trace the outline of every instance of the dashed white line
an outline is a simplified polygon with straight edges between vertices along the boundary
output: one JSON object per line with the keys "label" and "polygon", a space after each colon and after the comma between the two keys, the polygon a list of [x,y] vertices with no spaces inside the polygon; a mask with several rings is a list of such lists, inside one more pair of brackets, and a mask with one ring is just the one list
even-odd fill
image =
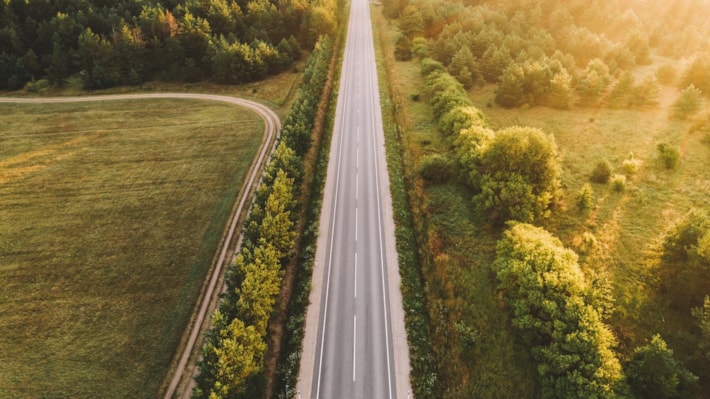
{"label": "dashed white line", "polygon": [[356,345],[357,339],[356,341],[357,322],[356,315],[354,315],[354,326],[353,331],[354,329],[353,340],[353,382],[357,381],[356,380]]}
{"label": "dashed white line", "polygon": [[357,254],[357,250],[354,255],[355,255],[354,275],[354,298],[357,298],[357,278],[358,272],[357,274],[358,269]]}

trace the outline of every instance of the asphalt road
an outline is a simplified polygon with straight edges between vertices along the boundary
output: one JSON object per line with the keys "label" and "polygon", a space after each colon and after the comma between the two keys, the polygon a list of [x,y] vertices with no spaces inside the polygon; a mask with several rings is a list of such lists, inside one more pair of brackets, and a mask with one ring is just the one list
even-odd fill
{"label": "asphalt road", "polygon": [[298,391],[306,397],[322,399],[371,398],[406,398],[408,385],[409,366],[400,293],[397,260],[394,250],[394,232],[384,151],[384,143],[371,24],[368,0],[352,0],[329,165],[321,224],[321,238],[318,245],[317,265],[314,271],[314,291],[318,297],[311,297],[312,307],[319,304],[316,339],[312,339],[314,318],[310,308],[307,321],[302,368]]}
{"label": "asphalt road", "polygon": [[281,121],[274,111],[259,103],[229,96],[193,93],[148,93],[146,94],[127,94],[69,97],[0,97],[0,103],[65,103],[103,101],[157,99],[188,99],[225,102],[247,108],[255,112],[263,119],[265,126],[262,143],[258,154],[253,162],[247,179],[236,204],[222,241],[209,281],[204,288],[190,326],[186,330],[182,348],[176,355],[176,364],[168,377],[164,398],[169,399],[175,396],[182,398],[190,398],[194,376],[196,372],[195,361],[188,362],[198,354],[199,348],[195,347],[199,336],[208,326],[207,314],[214,306],[219,293],[217,283],[220,279],[225,263],[231,261],[227,255],[231,249],[240,245],[241,236],[234,245],[233,240],[240,217],[247,211],[246,202],[252,189],[261,173],[263,164],[273,149],[273,143],[281,128]]}

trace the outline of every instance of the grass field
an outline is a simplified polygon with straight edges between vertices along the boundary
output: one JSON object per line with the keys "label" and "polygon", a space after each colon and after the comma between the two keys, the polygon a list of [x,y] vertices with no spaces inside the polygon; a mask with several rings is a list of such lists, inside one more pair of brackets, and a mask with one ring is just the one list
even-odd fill
{"label": "grass field", "polygon": [[222,234],[228,215],[261,139],[264,124],[255,113],[226,104],[181,100],[137,100],[91,103],[40,105],[0,105],[0,360],[0,397],[27,398],[156,398]]}
{"label": "grass field", "polygon": [[[690,132],[692,122],[669,118],[668,106],[677,96],[678,88],[663,87],[659,106],[641,110],[623,110],[576,108],[571,111],[558,111],[543,107],[511,110],[496,107],[486,108],[486,103],[494,96],[492,86],[470,92],[472,100],[486,115],[490,125],[495,129],[516,125],[536,126],[554,135],[559,148],[563,164],[562,175],[564,195],[562,204],[545,227],[559,237],[566,246],[576,250],[588,275],[603,275],[611,281],[617,309],[610,322],[620,341],[622,353],[630,356],[634,347],[642,344],[655,333],[660,333],[681,359],[690,360],[698,342],[689,333],[694,330],[690,311],[669,308],[667,299],[657,291],[659,282],[654,272],[654,249],[663,232],[693,207],[710,211],[710,149],[702,132]],[[627,175],[627,189],[620,193],[614,192],[608,185],[592,184],[595,205],[590,211],[580,212],[575,205],[575,196],[583,184],[587,182],[596,163],[603,159],[611,163],[615,173],[624,174],[622,163],[631,155],[640,162],[637,173]],[[681,159],[677,170],[667,170],[658,158],[656,146],[661,141],[680,148]],[[585,233],[594,235],[597,244],[587,249],[583,237]],[[703,371],[706,377],[710,371],[706,366]]]}
{"label": "grass field", "polygon": [[[678,356],[699,375],[704,388],[708,388],[708,365],[693,364],[692,356],[697,344],[697,336],[690,313],[671,309],[663,296],[658,294],[658,283],[653,274],[653,246],[667,227],[693,207],[710,210],[710,149],[705,133],[689,133],[692,122],[671,120],[667,110],[678,94],[678,88],[662,87],[659,106],[641,110],[618,110],[576,107],[567,112],[542,107],[506,109],[494,105],[495,85],[471,88],[468,95],[494,129],[517,125],[538,127],[555,136],[562,159],[563,196],[561,205],[544,227],[560,238],[564,244],[580,253],[580,261],[588,276],[601,276],[610,281],[616,302],[616,311],[609,322],[619,340],[621,357],[626,360],[635,347],[659,332]],[[496,292],[496,282],[490,267],[495,255],[495,244],[500,232],[490,229],[482,217],[472,212],[471,193],[463,184],[452,182],[428,186],[416,177],[417,162],[422,155],[448,152],[451,148],[438,131],[430,108],[424,99],[418,100],[423,84],[418,61],[395,62],[392,56],[394,43],[399,35],[395,27],[380,17],[375,24],[388,38],[389,74],[400,127],[405,174],[412,177],[410,195],[415,199],[413,213],[422,227],[419,239],[427,244],[420,251],[425,259],[423,270],[441,395],[446,398],[471,398],[535,397],[537,374],[525,348],[516,340],[502,299]],[[632,153],[640,163],[638,171],[628,177],[626,190],[618,194],[605,185],[594,184],[594,207],[581,213],[575,206],[575,196],[599,160],[606,159],[614,166],[614,173],[622,173],[622,163]],[[681,149],[681,162],[676,170],[666,170],[656,156],[656,144],[666,142]],[[593,233],[597,243],[591,248],[584,247],[584,233]],[[655,65],[636,70],[639,75],[655,71]]]}

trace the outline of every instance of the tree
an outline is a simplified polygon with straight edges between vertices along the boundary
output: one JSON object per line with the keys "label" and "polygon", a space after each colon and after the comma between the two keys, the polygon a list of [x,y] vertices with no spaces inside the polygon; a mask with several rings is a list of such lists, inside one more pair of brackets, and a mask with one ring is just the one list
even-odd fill
{"label": "tree", "polygon": [[412,51],[414,55],[421,59],[428,57],[430,52],[429,43],[425,38],[421,37],[416,37],[411,41],[412,47]]}
{"label": "tree", "polygon": [[398,23],[400,31],[407,37],[411,38],[423,31],[424,27],[424,19],[418,7],[414,5],[408,5],[403,10],[399,18]]}
{"label": "tree", "polygon": [[571,105],[572,87],[571,83],[572,79],[567,70],[563,67],[560,72],[557,72],[550,81],[549,91],[547,94],[547,99],[546,101],[551,107],[559,109],[569,109]]}
{"label": "tree", "polygon": [[47,78],[52,85],[57,86],[63,85],[69,75],[69,59],[66,50],[62,48],[62,46],[59,41],[54,41],[50,64],[46,71]]}
{"label": "tree", "polygon": [[696,113],[700,110],[702,99],[702,92],[692,84],[691,84],[682,91],[672,106],[673,112],[673,116],[678,118],[683,119]]}
{"label": "tree", "polygon": [[311,43],[315,43],[320,35],[332,35],[335,33],[336,25],[335,13],[327,7],[318,5],[312,8],[310,16],[309,33],[309,40]]}
{"label": "tree", "polygon": [[449,73],[457,79],[462,84],[464,88],[468,89],[477,81],[479,76],[477,63],[473,55],[468,47],[463,47],[455,53],[448,67]]}
{"label": "tree", "polygon": [[412,57],[412,44],[408,37],[402,34],[398,39],[395,45],[395,51],[394,49],[395,58],[400,61],[409,61]]}
{"label": "tree", "polygon": [[612,172],[612,166],[607,160],[603,160],[598,162],[591,174],[590,179],[592,182],[600,184],[606,184],[611,176]]}
{"label": "tree", "polygon": [[[702,306],[694,308],[691,311],[692,316],[696,319],[696,322],[701,332],[701,338],[698,347],[699,355],[707,361],[710,360],[710,296],[706,295],[703,302]],[[710,249],[710,235],[707,235],[705,241],[705,246],[706,250]]]}
{"label": "tree", "polygon": [[691,85],[698,89],[703,93],[710,96],[710,53],[699,53],[685,71],[680,82],[682,87],[687,87]]}
{"label": "tree", "polygon": [[589,209],[593,204],[593,195],[594,195],[592,187],[589,183],[585,183],[579,191],[576,198],[578,210],[583,211]]}
{"label": "tree", "polygon": [[696,209],[691,209],[687,214],[664,234],[661,249],[661,276],[662,285],[666,291],[670,293],[672,302],[683,310],[701,303],[704,297],[710,290],[710,251],[708,247],[710,243],[710,217],[703,211]]}
{"label": "tree", "polygon": [[656,334],[648,344],[635,349],[635,355],[627,367],[627,374],[632,391],[640,397],[667,398],[675,398],[686,397],[698,378],[673,357],[673,352],[667,345],[660,335]]}
{"label": "tree", "polygon": [[235,318],[226,329],[220,332],[219,346],[210,348],[216,357],[216,364],[213,365],[215,378],[214,385],[210,390],[209,397],[227,398],[245,392],[247,380],[262,370],[264,355],[266,351],[266,344],[261,333],[253,326],[246,326],[240,319]]}
{"label": "tree", "polygon": [[507,108],[511,108],[519,106],[525,103],[525,74],[521,65],[516,63],[511,63],[505,70],[502,75],[495,97],[496,102],[502,106]]}
{"label": "tree", "polygon": [[631,72],[625,71],[621,76],[613,87],[607,98],[608,105],[614,108],[628,108],[631,104],[631,96],[634,85],[634,78]]}
{"label": "tree", "polygon": [[492,83],[498,82],[501,76],[512,61],[509,51],[504,45],[501,49],[494,45],[490,45],[483,54],[481,61],[481,72],[486,81]]}
{"label": "tree", "polygon": [[577,262],[577,255],[572,251],[563,247],[560,241],[544,229],[527,224],[513,224],[497,244],[496,259],[493,266],[501,289],[506,296],[513,313],[513,326],[520,330],[524,341],[530,345],[533,357],[538,363],[537,371],[542,382],[542,398],[616,398],[622,395],[626,388],[621,366],[612,349],[616,344],[610,329],[602,323],[599,311],[586,299],[594,296]]}
{"label": "tree", "polygon": [[528,127],[512,127],[498,131],[481,154],[479,173],[481,177],[479,191],[473,198],[474,203],[479,209],[487,212],[495,223],[501,223],[511,219],[526,222],[531,222],[548,216],[551,207],[558,194],[560,183],[560,166],[554,137],[546,134],[539,129]]}
{"label": "tree", "polygon": [[676,169],[679,163],[680,159],[680,153],[678,148],[667,143],[659,143],[657,146],[657,151],[659,158],[663,163],[666,169]]}
{"label": "tree", "polygon": [[657,105],[660,91],[660,86],[657,77],[653,75],[649,75],[641,81],[638,85],[634,87],[631,94],[630,103],[631,106],[650,106]]}
{"label": "tree", "polygon": [[640,30],[634,30],[627,37],[626,47],[632,52],[635,57],[636,61],[639,65],[646,65],[651,63],[648,34]]}
{"label": "tree", "polygon": [[589,101],[596,99],[604,90],[607,86],[611,78],[609,72],[609,67],[600,59],[596,58],[589,61],[589,62],[577,86],[577,89],[584,98]]}

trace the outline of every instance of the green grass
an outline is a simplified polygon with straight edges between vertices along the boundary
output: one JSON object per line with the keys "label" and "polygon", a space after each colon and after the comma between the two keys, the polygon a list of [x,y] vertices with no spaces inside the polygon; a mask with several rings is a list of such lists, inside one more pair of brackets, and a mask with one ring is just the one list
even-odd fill
{"label": "green grass", "polygon": [[43,105],[0,105],[0,303],[0,397],[29,398],[155,398],[186,325],[247,170],[261,142],[263,123],[254,113],[227,104],[182,100],[138,100],[91,103]]}
{"label": "green grass", "polygon": [[[564,194],[562,205],[545,227],[559,237],[565,245],[580,252],[582,265],[589,274],[605,274],[611,279],[617,309],[610,322],[620,341],[622,356],[630,356],[633,348],[644,343],[655,333],[660,333],[682,361],[689,361],[698,342],[689,332],[695,330],[689,310],[672,309],[668,305],[668,298],[658,291],[658,281],[654,272],[655,264],[654,248],[666,229],[693,207],[710,210],[710,146],[704,143],[705,136],[702,131],[691,132],[692,122],[669,119],[668,103],[677,95],[678,89],[664,87],[660,107],[640,110],[616,110],[575,107],[572,111],[558,111],[542,107],[508,110],[499,107],[485,108],[492,95],[493,86],[470,92],[474,104],[483,110],[491,126],[496,129],[512,125],[536,126],[555,136],[563,162],[562,175]],[[587,182],[596,163],[603,159],[609,160],[615,173],[624,174],[623,162],[631,154],[640,162],[636,173],[628,176],[625,192],[615,192],[610,185],[591,184],[594,191],[594,205],[590,211],[579,212],[575,205],[575,196],[583,184]],[[680,148],[681,158],[677,170],[667,170],[657,155],[656,145],[662,141]],[[593,233],[598,243],[590,250],[584,249],[584,233]],[[710,370],[705,367],[694,372],[706,375]]]}

